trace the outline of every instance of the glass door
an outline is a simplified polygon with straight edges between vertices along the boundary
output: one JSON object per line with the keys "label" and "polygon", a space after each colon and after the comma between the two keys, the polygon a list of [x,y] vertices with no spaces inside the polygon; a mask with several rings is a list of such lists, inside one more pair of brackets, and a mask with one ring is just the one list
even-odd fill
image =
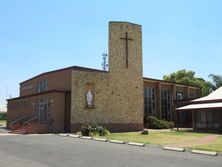
{"label": "glass door", "polygon": [[41,123],[46,123],[48,121],[49,107],[50,109],[49,102],[48,98],[43,98],[39,100],[37,106],[38,121]]}

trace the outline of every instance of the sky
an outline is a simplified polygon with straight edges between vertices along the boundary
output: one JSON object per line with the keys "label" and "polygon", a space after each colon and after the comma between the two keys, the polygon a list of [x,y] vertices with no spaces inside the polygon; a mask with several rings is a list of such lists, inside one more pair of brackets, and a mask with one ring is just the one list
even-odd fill
{"label": "sky", "polygon": [[196,76],[209,80],[208,75],[212,73],[217,74],[221,74],[220,67],[222,63],[222,12],[221,8],[222,4],[222,0],[92,0],[0,0],[0,74],[1,78],[0,87],[0,110],[5,110],[6,104],[5,99],[19,96],[19,83],[34,76],[47,71],[53,70],[75,65],[94,68],[101,69],[102,57],[102,53],[108,53],[108,21],[126,21],[136,23],[142,25],[143,39],[143,72],[145,77],[160,79],[165,75],[183,69],[192,70],[196,72]]}

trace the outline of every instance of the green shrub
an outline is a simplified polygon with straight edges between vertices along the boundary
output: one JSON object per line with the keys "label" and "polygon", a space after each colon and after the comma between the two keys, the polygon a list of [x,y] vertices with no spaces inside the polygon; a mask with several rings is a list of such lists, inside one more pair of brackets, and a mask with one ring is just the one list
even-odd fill
{"label": "green shrub", "polygon": [[81,129],[81,134],[84,136],[97,136],[97,135],[101,136],[105,136],[105,135],[109,134],[109,131],[105,128],[101,126],[99,126],[95,124],[85,124],[87,125],[83,125]]}
{"label": "green shrub", "polygon": [[161,123],[160,122],[156,117],[152,116],[149,116],[147,117],[145,123],[146,121],[146,126],[149,128],[157,129],[161,129]]}
{"label": "green shrub", "polygon": [[102,132],[98,134],[101,136],[105,136],[109,134],[110,134],[109,130],[105,128],[104,127],[103,131],[100,131]]}
{"label": "green shrub", "polygon": [[84,125],[81,127],[81,134],[84,136],[89,136],[91,132],[91,126],[88,124]]}
{"label": "green shrub", "polygon": [[[175,127],[175,126],[174,122],[162,120],[159,120],[162,122],[162,126],[166,128],[167,129],[171,129]],[[163,127],[163,129],[164,129],[164,128]]]}
{"label": "green shrub", "polygon": [[153,116],[149,116],[145,118],[144,123],[145,121],[145,126],[149,128],[156,129],[168,129],[172,128],[171,129],[175,127],[173,126],[175,126],[173,122],[169,122],[164,120],[160,120],[157,118]]}

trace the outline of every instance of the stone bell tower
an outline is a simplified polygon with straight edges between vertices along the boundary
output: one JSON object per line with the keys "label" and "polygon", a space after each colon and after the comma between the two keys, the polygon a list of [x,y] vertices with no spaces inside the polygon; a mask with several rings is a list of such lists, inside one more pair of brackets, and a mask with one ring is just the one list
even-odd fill
{"label": "stone bell tower", "polygon": [[[138,131],[143,129],[143,85],[142,62],[142,37],[141,26],[139,25],[127,22],[109,22],[109,71],[107,72],[96,70],[73,70],[72,75],[72,92],[71,127],[72,131],[78,131],[84,123],[91,123],[101,124],[111,131]],[[90,89],[93,101],[90,107],[86,107],[86,96]]]}
{"label": "stone bell tower", "polygon": [[109,22],[109,66],[110,72],[118,72],[121,70],[126,71],[130,71],[136,74],[138,77],[142,77],[142,35],[141,26],[133,23],[125,22]]}
{"label": "stone bell tower", "polygon": [[141,26],[133,23],[125,22],[109,22],[109,70],[110,74],[109,80],[115,84],[110,85],[117,95],[114,99],[118,115],[115,115],[116,119],[124,123],[133,129],[138,129],[142,128],[143,124],[143,109],[144,111],[143,102],[143,83],[142,60],[142,33]]}

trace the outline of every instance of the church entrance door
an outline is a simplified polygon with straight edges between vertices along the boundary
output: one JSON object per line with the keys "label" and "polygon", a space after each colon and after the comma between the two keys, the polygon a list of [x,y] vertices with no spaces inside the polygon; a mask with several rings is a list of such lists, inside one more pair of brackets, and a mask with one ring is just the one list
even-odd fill
{"label": "church entrance door", "polygon": [[48,121],[48,117],[50,110],[50,106],[49,99],[47,98],[43,98],[39,99],[39,100],[37,104],[37,110],[38,118],[38,122],[43,123],[47,123]]}

